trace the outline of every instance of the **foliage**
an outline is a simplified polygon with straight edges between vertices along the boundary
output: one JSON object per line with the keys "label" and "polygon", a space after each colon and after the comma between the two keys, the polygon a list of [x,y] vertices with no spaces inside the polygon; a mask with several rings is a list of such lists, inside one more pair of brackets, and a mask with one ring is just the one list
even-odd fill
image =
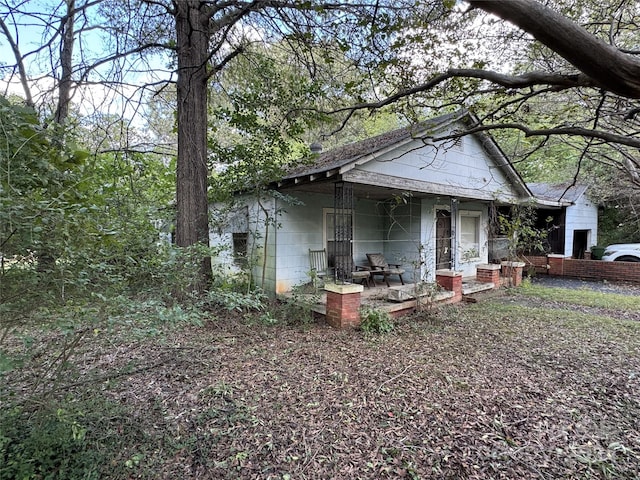
{"label": "foliage", "polygon": [[612,206],[606,207],[599,211],[598,220],[598,244],[604,246],[619,243],[636,243],[640,242],[640,219],[634,205],[635,199],[632,204]]}
{"label": "foliage", "polygon": [[51,249],[50,244],[64,242],[73,231],[69,231],[65,220],[69,215],[77,214],[82,207],[77,202],[80,194],[79,187],[87,154],[69,144],[62,145],[58,140],[64,133],[55,124],[45,128],[41,126],[39,118],[33,109],[13,104],[3,97],[0,97],[0,243],[4,257],[25,256],[32,252],[42,260],[43,252]]}
{"label": "foliage", "polygon": [[258,312],[265,310],[266,295],[257,290],[246,292],[242,292],[222,287],[218,287],[210,290],[206,298],[207,303],[213,308],[223,308],[229,311],[234,311],[247,313],[251,311]]}
{"label": "foliage", "polygon": [[297,286],[292,289],[291,295],[280,299],[270,305],[271,316],[275,319],[274,323],[279,323],[289,325],[301,325],[305,326],[314,323],[315,319],[314,308],[322,301],[316,285],[312,283],[304,285]]}
{"label": "foliage", "polygon": [[9,410],[3,409],[0,416],[0,478],[31,479],[43,478],[70,479],[82,478],[95,479],[100,478],[100,466],[106,459],[90,448],[86,438],[87,432],[85,420],[82,413],[77,411],[68,411],[62,408],[40,410],[34,415],[17,408]]}
{"label": "foliage", "polygon": [[372,308],[363,308],[360,312],[361,321],[360,328],[366,335],[380,335],[389,333],[394,329],[394,325],[389,314],[383,310]]}
{"label": "foliage", "polygon": [[[150,286],[162,274],[163,262],[170,260],[169,250],[160,240],[157,224],[164,218],[167,224],[173,215],[168,207],[173,177],[169,169],[156,156],[127,153],[90,155],[74,146],[69,135],[64,135],[55,124],[44,128],[34,110],[12,104],[0,97],[2,136],[0,159],[0,242],[2,254],[0,277],[0,304],[4,312],[24,312],[33,305],[55,302],[64,302],[74,297],[90,295],[96,288],[103,293],[138,292]],[[88,134],[89,130],[76,129],[75,138]],[[11,319],[10,315],[2,315],[3,328]],[[66,136],[64,144],[58,140],[62,136]]]}
{"label": "foliage", "polygon": [[537,217],[534,205],[515,205],[510,208],[510,212],[506,214],[502,212],[497,212],[498,228],[498,233],[505,236],[508,240],[509,258],[514,259],[520,254],[534,252],[545,252],[545,243],[548,233],[548,229],[542,229],[536,228]]}

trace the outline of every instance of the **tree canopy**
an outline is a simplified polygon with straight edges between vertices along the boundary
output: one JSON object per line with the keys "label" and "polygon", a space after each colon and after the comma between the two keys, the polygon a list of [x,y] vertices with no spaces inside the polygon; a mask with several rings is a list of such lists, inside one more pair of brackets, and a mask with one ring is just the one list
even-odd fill
{"label": "tree canopy", "polygon": [[[210,171],[216,159],[250,153],[252,149],[217,141],[211,131],[229,127],[259,139],[271,138],[275,156],[287,156],[295,142],[310,140],[303,133],[313,127],[320,136],[342,131],[359,112],[371,116],[381,109],[410,121],[459,107],[472,108],[481,120],[468,131],[489,130],[502,137],[525,171],[542,173],[549,168],[549,157],[577,179],[580,169],[616,171],[631,190],[640,185],[637,114],[640,95],[637,3],[629,0],[604,5],[594,0],[566,0],[555,2],[531,0],[457,2],[437,0],[342,3],[309,2],[158,0],[63,0],[44,12],[36,1],[5,1],[0,4],[0,30],[14,57],[3,68],[4,82],[20,81],[27,104],[36,106],[45,118],[66,123],[70,105],[79,104],[84,115],[93,108],[135,120],[173,83],[175,93],[177,245],[207,244]],[[134,143],[123,137],[123,151],[149,151],[153,138]],[[25,42],[25,28],[38,29],[41,40],[33,45]],[[34,87],[37,78],[49,80],[46,87]],[[262,69],[270,78],[252,73]]]}

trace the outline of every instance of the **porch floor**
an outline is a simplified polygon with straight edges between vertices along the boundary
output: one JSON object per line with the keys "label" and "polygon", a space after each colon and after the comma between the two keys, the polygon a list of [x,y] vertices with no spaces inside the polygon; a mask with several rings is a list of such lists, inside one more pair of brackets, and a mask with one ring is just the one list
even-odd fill
{"label": "porch floor", "polygon": [[[403,301],[392,301],[388,299],[389,293],[394,287],[398,288],[402,287],[401,281],[389,279],[389,288],[385,283],[379,282],[376,286],[369,287],[365,286],[361,296],[361,307],[371,307],[391,313],[411,309],[416,307],[417,303],[415,299]],[[287,293],[282,296],[288,299],[300,298],[304,301],[313,302],[311,310],[322,315],[326,315],[326,291],[321,287],[319,287],[317,293]],[[453,292],[441,291],[435,297],[436,302],[453,296]],[[410,289],[413,284],[405,284],[405,289]]]}

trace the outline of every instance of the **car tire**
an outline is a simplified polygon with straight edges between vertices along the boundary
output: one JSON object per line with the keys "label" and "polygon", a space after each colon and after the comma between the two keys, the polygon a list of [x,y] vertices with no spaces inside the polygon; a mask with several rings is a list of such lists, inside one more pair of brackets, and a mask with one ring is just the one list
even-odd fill
{"label": "car tire", "polygon": [[624,255],[615,259],[615,261],[635,262],[640,262],[640,258],[638,257],[628,255]]}

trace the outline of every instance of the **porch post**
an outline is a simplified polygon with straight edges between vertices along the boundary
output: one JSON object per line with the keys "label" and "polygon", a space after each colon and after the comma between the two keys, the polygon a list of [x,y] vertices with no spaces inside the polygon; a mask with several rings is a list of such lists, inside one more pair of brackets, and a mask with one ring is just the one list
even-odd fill
{"label": "porch post", "polygon": [[451,216],[451,269],[456,271],[459,267],[458,260],[458,239],[457,235],[458,223],[458,216],[459,204],[457,198],[450,198]]}
{"label": "porch post", "polygon": [[446,303],[456,303],[462,301],[462,272],[459,272],[451,270],[446,270],[436,270],[436,281],[443,289],[454,292],[454,296]]}
{"label": "porch post", "polygon": [[328,284],[324,286],[327,293],[326,308],[326,320],[332,327],[340,329],[347,327],[354,327],[360,325],[360,315],[361,293],[364,289],[364,285],[354,284],[346,284],[342,285],[332,284]]}
{"label": "porch post", "polygon": [[339,181],[334,184],[334,243],[335,247],[334,258],[335,275],[336,281],[343,283],[351,281],[352,266],[353,216],[354,204],[353,193],[353,185],[348,182]]}

